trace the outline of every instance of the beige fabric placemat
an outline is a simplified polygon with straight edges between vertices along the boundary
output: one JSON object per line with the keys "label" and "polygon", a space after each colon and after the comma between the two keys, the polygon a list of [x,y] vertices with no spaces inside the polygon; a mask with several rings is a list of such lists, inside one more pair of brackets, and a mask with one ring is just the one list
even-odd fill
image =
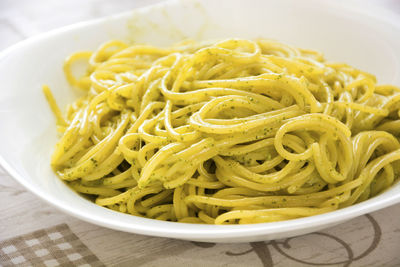
{"label": "beige fabric placemat", "polygon": [[67,224],[61,224],[56,226],[37,231],[0,242],[0,263],[4,266],[45,266],[49,267],[62,266],[77,266],[81,267],[96,266],[100,267],[105,266],[99,260],[81,241],[70,229]]}

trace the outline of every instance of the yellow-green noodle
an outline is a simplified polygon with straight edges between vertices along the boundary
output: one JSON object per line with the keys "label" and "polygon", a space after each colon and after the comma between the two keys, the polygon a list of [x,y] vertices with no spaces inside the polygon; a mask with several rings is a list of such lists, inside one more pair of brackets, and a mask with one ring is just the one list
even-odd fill
{"label": "yellow-green noodle", "polygon": [[[121,212],[155,219],[191,223],[226,224],[272,222],[320,214],[351,205],[379,194],[394,183],[399,173],[400,146],[398,137],[400,133],[400,88],[390,85],[377,85],[374,76],[345,64],[326,62],[320,52],[296,48],[271,40],[228,39],[216,42],[196,43],[189,41],[166,48],[143,45],[129,45],[120,41],[109,41],[93,52],[76,52],[66,59],[64,66],[66,77],[71,85],[85,91],[85,95],[69,105],[65,117],[61,113],[49,88],[44,86],[44,92],[57,120],[58,129],[62,135],[52,156],[51,164],[58,176],[69,184],[75,191],[92,196],[96,204]],[[83,60],[88,64],[87,72],[80,76],[73,73],[74,66]]]}

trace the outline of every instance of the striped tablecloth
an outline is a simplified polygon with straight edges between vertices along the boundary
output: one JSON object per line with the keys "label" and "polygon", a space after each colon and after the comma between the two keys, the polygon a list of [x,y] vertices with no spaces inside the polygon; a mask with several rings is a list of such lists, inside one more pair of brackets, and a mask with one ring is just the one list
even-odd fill
{"label": "striped tablecloth", "polygon": [[[123,233],[86,223],[60,212],[24,189],[0,168],[0,266],[225,266],[400,266],[400,204],[352,220],[332,228],[303,236],[273,241],[233,244],[200,243]],[[83,20],[98,17],[157,2],[161,0],[85,0],[60,0],[56,1],[46,0],[0,0],[0,50],[26,38],[51,29]],[[400,12],[400,0],[367,0],[368,4],[379,4]]]}

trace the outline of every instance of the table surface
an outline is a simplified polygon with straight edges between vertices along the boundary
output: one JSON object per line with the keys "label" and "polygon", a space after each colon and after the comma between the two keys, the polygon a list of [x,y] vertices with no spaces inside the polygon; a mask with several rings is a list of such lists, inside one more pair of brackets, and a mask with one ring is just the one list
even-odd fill
{"label": "table surface", "polygon": [[[23,188],[0,167],[0,266],[143,266],[242,266],[373,266],[400,266],[400,204],[352,220],[332,228],[306,235],[282,240],[234,244],[199,243],[125,233],[104,228],[84,222],[59,211]],[[30,1],[26,0],[0,0],[0,50],[28,37],[59,27],[80,21],[113,14],[133,8],[158,2],[161,0],[89,0],[85,1],[73,0],[61,0],[57,1],[45,0]],[[369,0],[364,2],[372,7],[377,4],[400,13],[400,0]]]}

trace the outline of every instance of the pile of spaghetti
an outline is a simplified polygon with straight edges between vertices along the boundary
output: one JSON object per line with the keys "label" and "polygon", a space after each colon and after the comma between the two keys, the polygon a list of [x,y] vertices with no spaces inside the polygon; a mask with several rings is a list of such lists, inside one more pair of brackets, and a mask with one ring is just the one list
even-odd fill
{"label": "pile of spaghetti", "polygon": [[[128,45],[120,41],[111,41],[102,45],[94,52],[78,52],[68,57],[63,68],[71,85],[85,91],[85,95],[67,107],[66,117],[62,115],[48,87],[44,85],[44,92],[57,118],[58,128],[62,135],[53,154],[51,164],[57,175],[76,191],[90,196],[96,204],[121,212],[154,219],[192,223],[225,224],[240,224],[279,221],[325,213],[368,199],[387,189],[395,182],[400,170],[400,145],[397,136],[400,132],[400,89],[390,85],[377,85],[374,76],[344,64],[326,62],[319,52],[295,48],[272,40],[230,39],[216,42],[193,43],[189,41],[165,48],[142,45]],[[74,75],[73,69],[83,59],[89,66],[84,76]]]}

